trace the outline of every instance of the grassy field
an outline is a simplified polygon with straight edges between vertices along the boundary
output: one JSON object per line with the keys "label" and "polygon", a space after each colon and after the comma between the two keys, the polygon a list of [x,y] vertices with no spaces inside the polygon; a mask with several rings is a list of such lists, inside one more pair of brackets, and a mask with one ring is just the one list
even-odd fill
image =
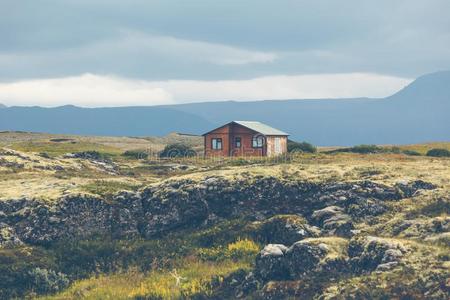
{"label": "grassy field", "polygon": [[[406,180],[416,178],[448,184],[448,177],[449,160],[422,156],[412,156],[395,153],[366,154],[344,153],[327,154],[322,152],[311,154],[297,154],[287,157],[265,158],[228,158],[204,159],[200,157],[164,160],[150,155],[148,159],[135,159],[122,156],[123,152],[134,147],[141,149],[145,146],[149,149],[163,148],[162,139],[157,138],[142,139],[109,137],[89,137],[59,136],[25,133],[0,133],[0,143],[5,151],[17,151],[12,155],[1,155],[0,164],[0,199],[6,199],[22,197],[36,197],[52,201],[66,194],[77,193],[88,193],[102,196],[122,190],[135,190],[147,185],[171,178],[199,178],[210,175],[219,175],[235,177],[245,174],[260,175],[287,176],[319,181],[368,179],[383,182],[393,182],[402,178]],[[78,159],[66,157],[71,152],[96,151],[111,158],[111,162],[100,162],[87,159]],[[450,148],[450,143],[429,143],[431,144],[399,146],[403,149],[414,150],[424,153],[433,147]],[[165,142],[172,142],[176,137],[165,138]],[[182,137],[181,139],[191,139],[191,137]],[[159,142],[154,144],[155,139]]]}
{"label": "grassy field", "polygon": [[6,147],[28,152],[47,152],[57,154],[74,151],[79,151],[94,150],[107,153],[118,154],[128,150],[144,150],[157,153],[163,149],[165,145],[175,143],[183,143],[189,145],[195,149],[200,150],[203,145],[202,137],[181,135],[175,133],[162,137],[124,137],[92,136],[63,135],[57,134],[34,133],[20,132],[0,132],[0,147]]}
{"label": "grassy field", "polygon": [[415,144],[411,145],[403,145],[399,146],[400,149],[405,150],[409,150],[416,151],[423,155],[425,155],[429,150],[437,148],[450,150],[450,143],[448,142],[436,142],[432,143]]}
{"label": "grassy field", "polygon": [[[107,202],[112,194],[122,191],[139,191],[143,188],[165,182],[189,181],[200,186],[207,178],[215,177],[252,182],[258,178],[269,177],[315,183],[335,183],[369,181],[390,186],[403,182],[421,180],[436,185],[437,189],[421,191],[418,196],[388,203],[388,210],[379,216],[358,221],[354,228],[365,234],[387,238],[413,249],[405,260],[409,268],[402,272],[362,275],[331,283],[326,290],[331,294],[340,291],[346,292],[355,287],[368,293],[380,286],[390,287],[389,282],[415,285],[423,269],[428,277],[435,272],[441,276],[450,270],[448,253],[450,248],[448,234],[425,234],[421,230],[445,223],[450,213],[450,158],[415,156],[391,152],[371,154],[343,153],[299,153],[285,157],[269,158],[208,159],[198,158],[158,159],[152,156],[144,160],[121,156],[124,151],[132,149],[162,149],[167,142],[180,141],[178,137],[152,138],[85,137],[20,133],[0,133],[0,201],[24,198],[34,198],[53,203],[66,195],[89,194]],[[157,239],[113,240],[107,237],[56,244],[51,247],[37,246],[22,246],[16,249],[0,249],[0,262],[5,266],[10,265],[12,274],[32,266],[60,269],[71,275],[70,287],[44,297],[30,291],[29,298],[52,299],[188,299],[212,294],[215,285],[231,274],[253,270],[256,255],[264,245],[252,233],[253,221],[237,219],[218,220],[214,227],[173,232]],[[322,237],[315,242],[333,244],[328,259],[343,256],[342,250],[349,241],[338,237]],[[427,144],[398,146],[402,149],[418,151],[422,154],[432,148],[450,148],[450,143],[431,143]],[[108,156],[108,160],[70,157],[66,154],[83,151],[95,151]],[[416,224],[398,236],[394,231],[406,221]],[[198,138],[188,141],[198,148]]]}
{"label": "grassy field", "polygon": [[253,257],[260,250],[259,246],[252,241],[248,240],[239,240],[228,245],[225,251],[231,253],[230,257],[233,257],[233,252],[235,258],[226,258],[219,261],[208,261],[200,258],[193,254],[172,263],[172,268],[157,268],[147,273],[142,272],[137,269],[131,269],[121,273],[116,273],[112,275],[101,275],[76,282],[65,292],[49,297],[44,297],[41,299],[73,299],[78,298],[91,299],[168,299],[189,298],[200,293],[208,295],[211,291],[211,280],[223,280],[223,277],[238,270],[249,270],[253,262]]}

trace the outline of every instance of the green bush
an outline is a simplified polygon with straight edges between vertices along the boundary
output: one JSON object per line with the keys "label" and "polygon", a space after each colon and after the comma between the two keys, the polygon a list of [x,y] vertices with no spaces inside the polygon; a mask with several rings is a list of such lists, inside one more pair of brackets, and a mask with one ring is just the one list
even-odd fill
{"label": "green bush", "polygon": [[97,151],[85,151],[81,152],[76,152],[71,155],[75,158],[78,158],[90,160],[106,162],[111,162],[111,157],[108,155],[101,153]]}
{"label": "green bush", "polygon": [[387,148],[386,151],[391,153],[400,154],[402,153],[401,148],[400,148],[396,146],[392,146],[394,147]]}
{"label": "green bush", "polygon": [[29,283],[34,291],[39,294],[55,293],[66,288],[69,284],[69,280],[65,274],[61,273],[54,272],[56,271],[39,268],[35,268],[28,273],[29,279]]}
{"label": "green bush", "polygon": [[338,149],[327,152],[328,153],[342,153],[340,152],[349,153],[347,152],[354,153],[365,154],[389,152],[390,149],[386,149],[378,146],[376,145],[369,145],[361,144],[363,145],[359,145],[347,148]]}
{"label": "green bush", "polygon": [[287,145],[287,149],[289,153],[294,152],[302,152],[313,153],[317,152],[317,150],[315,146],[307,142],[297,142],[290,140],[288,140]]}
{"label": "green bush", "polygon": [[0,248],[0,299],[23,299],[24,297],[31,289],[35,289],[29,275],[35,268],[47,269],[59,269],[49,251],[41,248],[27,247],[15,247],[17,248],[3,249]]}
{"label": "green bush", "polygon": [[403,154],[408,155],[415,156],[419,156],[422,154],[418,152],[413,150],[405,150],[404,149]]}
{"label": "green bush", "polygon": [[180,157],[191,157],[196,156],[197,153],[189,146],[184,144],[178,143],[176,144],[170,144],[165,147],[159,154],[160,157],[166,158],[171,157],[169,158]]}
{"label": "green bush", "polygon": [[222,246],[213,248],[199,248],[196,252],[197,256],[203,260],[208,261],[221,261],[229,259],[241,259],[245,257],[250,258],[254,258],[260,250],[259,246],[252,240],[246,238],[244,239],[237,239],[236,241],[231,243],[226,246]]}
{"label": "green bush", "polygon": [[378,153],[383,152],[383,148],[380,147],[375,145],[366,145],[362,144],[364,145],[359,145],[349,148],[351,149],[350,152],[363,154],[374,153]]}
{"label": "green bush", "polygon": [[50,159],[52,157],[46,152],[42,152],[38,154],[40,156],[44,158]]}
{"label": "green bush", "polygon": [[434,148],[436,149],[432,149],[427,152],[426,155],[432,157],[450,157],[450,151],[446,149]]}
{"label": "green bush", "polygon": [[147,159],[149,155],[146,151],[132,150],[126,150],[122,155],[122,156],[134,159]]}

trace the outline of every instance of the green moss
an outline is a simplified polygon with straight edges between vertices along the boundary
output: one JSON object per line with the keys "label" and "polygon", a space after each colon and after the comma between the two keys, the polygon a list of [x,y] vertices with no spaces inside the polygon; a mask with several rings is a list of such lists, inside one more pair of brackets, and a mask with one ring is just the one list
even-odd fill
{"label": "green moss", "polygon": [[257,254],[260,250],[261,246],[257,244],[253,241],[248,239],[239,239],[225,246],[221,246],[212,248],[200,248],[196,250],[196,255],[203,260],[208,261],[222,261],[231,259],[236,260],[245,260],[252,263]]}
{"label": "green moss", "polygon": [[101,196],[110,196],[120,191],[136,191],[141,185],[137,184],[119,181],[97,180],[88,184],[80,186],[81,190],[89,193]]}

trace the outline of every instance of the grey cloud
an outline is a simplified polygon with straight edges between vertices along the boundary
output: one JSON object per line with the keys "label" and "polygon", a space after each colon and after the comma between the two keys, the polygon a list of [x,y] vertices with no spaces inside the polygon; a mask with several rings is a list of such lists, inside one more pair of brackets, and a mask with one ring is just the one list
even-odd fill
{"label": "grey cloud", "polygon": [[[206,1],[160,1],[44,0],[40,1],[12,1],[2,5],[0,16],[0,79],[4,81],[22,78],[57,77],[80,74],[87,72],[157,80],[172,79],[234,79],[283,74],[370,72],[412,77],[439,69],[450,69],[450,17],[450,2],[446,0],[401,0],[297,1],[290,0],[270,1]],[[180,43],[169,51],[167,45],[171,38]],[[124,32],[140,33],[124,39]]]}

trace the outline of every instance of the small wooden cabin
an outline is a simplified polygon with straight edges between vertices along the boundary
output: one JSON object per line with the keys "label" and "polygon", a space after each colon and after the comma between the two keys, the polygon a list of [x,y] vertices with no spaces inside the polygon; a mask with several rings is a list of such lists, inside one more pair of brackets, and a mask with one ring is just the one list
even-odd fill
{"label": "small wooden cabin", "polygon": [[217,156],[274,156],[287,153],[287,140],[288,134],[265,124],[255,121],[233,121],[204,134],[204,148],[206,157]]}

